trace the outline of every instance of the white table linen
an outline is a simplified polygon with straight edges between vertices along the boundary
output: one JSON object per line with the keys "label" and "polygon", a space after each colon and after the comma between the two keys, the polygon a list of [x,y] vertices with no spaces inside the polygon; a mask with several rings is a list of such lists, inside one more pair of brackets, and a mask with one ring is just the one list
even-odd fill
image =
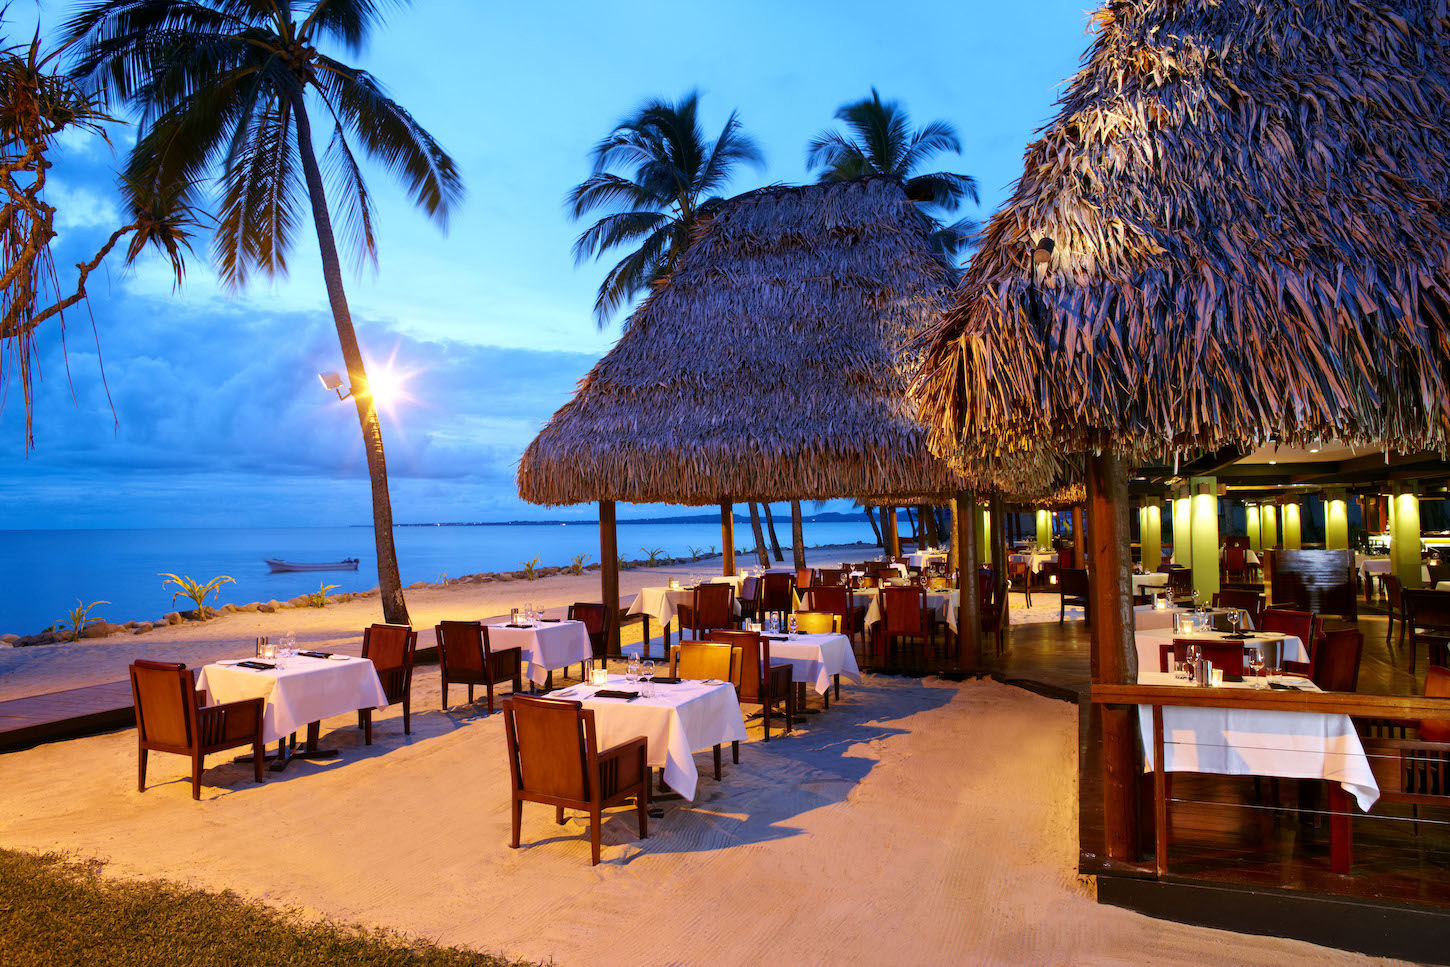
{"label": "white table linen", "polygon": [[[957,591],[927,591],[926,602],[928,609],[935,612],[938,620],[955,626],[956,614]],[[881,620],[880,599],[880,589],[857,589],[851,593],[857,598],[864,597],[868,598],[867,610],[864,620],[864,627],[868,629]]]}
{"label": "white table linen", "polygon": [[1009,561],[1015,563],[1027,563],[1031,571],[1035,573],[1039,572],[1044,563],[1057,563],[1058,555],[1054,552],[1050,553],[1038,552],[1030,553],[1014,553],[1008,555]]}
{"label": "white table linen", "polygon": [[[1187,607],[1171,607],[1161,610],[1155,609],[1150,605],[1134,606],[1134,615],[1135,629],[1141,631],[1172,628],[1174,614],[1192,614],[1195,609]],[[1248,611],[1240,610],[1240,628],[1245,631],[1254,630],[1253,618]],[[1211,609],[1210,614],[1218,615],[1227,614],[1228,609]]]}
{"label": "white table linen", "polygon": [[594,658],[585,623],[577,621],[541,622],[537,627],[513,628],[503,624],[494,624],[487,626],[491,651],[499,651],[515,648],[520,649],[525,673],[531,681],[542,685],[546,680],[549,672]]}
{"label": "white table linen", "polygon": [[1168,583],[1168,574],[1160,572],[1151,572],[1142,574],[1131,574],[1132,594],[1137,595],[1147,593],[1146,589],[1157,588],[1166,588]]}
{"label": "white table linen", "polygon": [[1440,581],[1435,586],[1435,590],[1442,591],[1450,591],[1450,581]]}
{"label": "white table linen", "polygon": [[[1361,809],[1367,812],[1379,797],[1379,789],[1352,721],[1345,714],[1230,708],[1164,706],[1163,710],[1165,771],[1319,779],[1339,782],[1357,801]],[[1140,727],[1145,755],[1145,772],[1154,770],[1154,757],[1151,706],[1139,706]],[[1139,671],[1139,685],[1182,685],[1186,683],[1167,673]],[[1248,688],[1247,683],[1227,683],[1220,688]],[[1301,681],[1307,691],[1318,691],[1311,683]]]}
{"label": "white table linen", "polygon": [[[597,739],[601,750],[641,735],[648,739],[648,766],[663,769],[667,785],[690,801],[694,798],[699,777],[692,753],[718,744],[747,739],[743,715],[733,687],[727,683],[711,685],[695,681],[685,681],[678,684],[657,684],[655,697],[629,700],[592,697],[597,688],[586,684],[551,693],[550,697],[576,700],[595,712]],[[607,688],[636,690],[639,686],[628,686],[623,676],[609,675]]]}
{"label": "white table linen", "polygon": [[[1169,628],[1136,631],[1134,636],[1138,654],[1140,673],[1146,671],[1158,673],[1160,668],[1160,645],[1171,645],[1175,638],[1212,640],[1225,638],[1228,632],[1199,632],[1176,634]],[[1301,639],[1296,636],[1284,635],[1282,660],[1309,663],[1309,656]],[[1246,647],[1258,647],[1258,642],[1255,638],[1237,639]]]}
{"label": "white table linen", "polygon": [[920,568],[932,563],[945,562],[948,558],[947,552],[940,550],[928,550],[914,552],[906,557],[912,566]]}
{"label": "white table linen", "polygon": [[[1370,584],[1372,575],[1396,573],[1391,558],[1365,558],[1360,563],[1360,569],[1366,585]],[[1422,584],[1429,585],[1430,577],[1428,567],[1422,564]]]}
{"label": "white table linen", "polygon": [[[632,614],[646,614],[658,622],[662,628],[671,623],[677,615],[680,605],[691,603],[694,591],[688,587],[673,588],[661,587],[644,587],[638,592],[627,613]],[[734,583],[737,595],[732,602],[733,615],[739,616],[741,612],[738,595],[739,591],[739,584],[734,582],[744,580],[723,578],[717,580],[713,579],[709,583]]]}
{"label": "white table linen", "polygon": [[202,666],[196,686],[206,693],[209,705],[255,698],[263,698],[263,738],[267,743],[275,742],[315,722],[332,716],[367,708],[383,708],[389,703],[372,661],[363,658],[325,659],[297,656],[289,659],[286,670],[261,670],[238,667],[233,663],[215,663]]}
{"label": "white table linen", "polygon": [[832,686],[833,676],[840,675],[855,683],[861,683],[861,675],[849,640],[844,634],[830,633],[788,635],[786,640],[770,640],[769,645],[772,664],[790,663],[793,682],[809,682],[818,694],[825,695]]}

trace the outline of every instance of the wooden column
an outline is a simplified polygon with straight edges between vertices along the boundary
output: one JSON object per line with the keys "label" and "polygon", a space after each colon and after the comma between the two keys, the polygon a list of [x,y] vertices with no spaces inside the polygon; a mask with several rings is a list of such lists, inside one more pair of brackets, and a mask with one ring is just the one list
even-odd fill
{"label": "wooden column", "polygon": [[[1089,552],[1094,565],[1090,573],[1092,682],[1097,683],[1135,683],[1138,660],[1133,635],[1130,573],[1128,476],[1126,463],[1115,455],[1088,456],[1087,469]],[[1135,709],[1100,706],[1102,730],[1105,847],[1110,860],[1136,861],[1138,758],[1137,715]]]}
{"label": "wooden column", "polygon": [[610,617],[608,624],[608,640],[606,644],[606,655],[621,655],[621,635],[618,617],[620,601],[616,522],[616,507],[614,501],[600,501],[599,506],[599,516],[601,597]]}
{"label": "wooden column", "polygon": [[1085,551],[1086,547],[1084,529],[1084,514],[1082,505],[1074,505],[1071,510],[1072,518],[1072,534],[1074,546],[1073,559],[1074,567],[1079,568],[1086,567]]}
{"label": "wooden column", "polygon": [[994,589],[1004,588],[1007,580],[1006,566],[1007,558],[1007,540],[1005,530],[1005,517],[1001,495],[995,492],[991,497],[989,504],[992,541],[992,565]]}
{"label": "wooden column", "polygon": [[958,546],[958,579],[959,597],[957,639],[957,662],[962,666],[971,669],[981,668],[981,643],[980,610],[977,573],[978,567],[976,528],[977,517],[975,495],[970,492],[958,492],[953,499],[957,530],[954,541]]}
{"label": "wooden column", "polygon": [[897,514],[898,508],[894,505],[886,505],[882,506],[883,514],[883,529],[887,544],[886,552],[887,558],[894,558],[900,556],[901,552],[898,529],[899,522]]}
{"label": "wooden column", "polygon": [[735,560],[735,543],[733,511],[733,502],[727,500],[720,503],[721,517],[722,539],[724,545],[723,576],[732,576],[736,573]]}

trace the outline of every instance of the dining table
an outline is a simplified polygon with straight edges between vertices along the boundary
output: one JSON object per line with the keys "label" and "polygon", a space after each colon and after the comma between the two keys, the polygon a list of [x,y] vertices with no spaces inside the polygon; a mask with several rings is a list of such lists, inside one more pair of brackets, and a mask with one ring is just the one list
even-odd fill
{"label": "dining table", "polygon": [[[337,751],[317,749],[321,721],[329,717],[363,709],[384,708],[389,703],[373,662],[366,658],[318,652],[326,657],[299,655],[262,662],[255,659],[230,659],[210,663],[200,668],[195,687],[206,694],[208,705],[263,698],[263,741],[281,743],[273,771],[283,770],[292,758],[331,758]],[[308,734],[302,751],[284,741],[305,727]],[[272,666],[264,668],[249,667],[245,662]]]}
{"label": "dining table", "polygon": [[654,682],[654,697],[617,698],[601,697],[595,694],[602,689],[639,693],[641,685],[628,683],[623,675],[609,675],[605,686],[583,683],[549,693],[549,698],[577,701],[594,712],[598,748],[603,749],[639,736],[647,738],[647,762],[650,767],[662,769],[665,782],[686,800],[693,800],[697,790],[698,772],[693,753],[720,744],[747,739],[743,715],[733,685],[723,681],[686,679],[675,683]]}
{"label": "dining table", "polygon": [[1031,551],[1008,554],[1008,560],[1013,563],[1024,563],[1028,565],[1031,572],[1038,573],[1044,564],[1055,563],[1059,560],[1056,552]]}
{"label": "dining table", "polygon": [[907,554],[907,559],[911,566],[919,569],[933,563],[941,563],[947,561],[948,555],[947,551],[936,549],[927,549]]}
{"label": "dining table", "polygon": [[[1139,605],[1134,607],[1134,626],[1136,630],[1143,631],[1157,629],[1173,628],[1173,615],[1187,615],[1195,613],[1196,609],[1189,607],[1180,607],[1172,606],[1160,609],[1150,605]],[[1247,610],[1237,609],[1240,616],[1240,628],[1247,631],[1255,629],[1252,616]],[[1207,612],[1217,623],[1230,613],[1232,609],[1212,608]]]}
{"label": "dining table", "polygon": [[590,660],[594,656],[586,625],[580,620],[543,620],[535,622],[487,624],[490,649],[495,652],[518,648],[526,677],[536,684],[546,684],[550,672]]}
{"label": "dining table", "polygon": [[1303,642],[1298,636],[1286,635],[1276,632],[1249,631],[1250,638],[1229,639],[1230,632],[1213,631],[1175,632],[1171,628],[1139,630],[1134,634],[1140,672],[1147,670],[1158,672],[1161,668],[1160,650],[1163,645],[1170,645],[1177,639],[1207,641],[1240,640],[1246,648],[1251,646],[1264,653],[1265,645],[1272,642],[1282,648],[1281,660],[1308,664],[1311,658]]}
{"label": "dining table", "polygon": [[1168,584],[1168,574],[1163,572],[1149,572],[1147,573],[1134,573],[1130,575],[1132,594],[1136,596],[1142,595],[1156,588],[1166,588]]}
{"label": "dining table", "polygon": [[792,681],[809,685],[819,695],[826,695],[839,675],[859,685],[861,676],[849,638],[842,633],[798,633],[782,635],[765,635],[769,643],[772,664],[787,663],[792,666]]}
{"label": "dining table", "polygon": [[[938,620],[955,629],[957,612],[959,604],[959,592],[955,589],[941,589],[926,591],[926,600],[927,608],[935,613]],[[853,598],[867,598],[867,608],[863,622],[863,627],[868,629],[881,620],[880,599],[880,588],[864,588],[851,591]]]}

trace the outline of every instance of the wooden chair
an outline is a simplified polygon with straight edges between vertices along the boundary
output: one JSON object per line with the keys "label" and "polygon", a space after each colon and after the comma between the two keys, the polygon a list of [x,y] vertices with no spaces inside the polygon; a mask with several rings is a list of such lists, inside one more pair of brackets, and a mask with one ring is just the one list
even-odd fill
{"label": "wooden chair", "polygon": [[794,613],[797,623],[797,632],[805,634],[819,634],[840,633],[842,628],[842,617],[838,614],[826,611],[798,611]]}
{"label": "wooden chair", "polygon": [[1322,691],[1347,692],[1357,692],[1357,682],[1364,638],[1363,633],[1356,628],[1346,628],[1322,633],[1313,649],[1310,678]]}
{"label": "wooden chair", "polygon": [[1056,563],[1060,573],[1062,570],[1075,568],[1076,566],[1074,555],[1074,549],[1070,547],[1058,549]]}
{"label": "wooden chair", "polygon": [[1259,630],[1275,632],[1299,638],[1311,658],[1308,663],[1289,661],[1282,662],[1284,670],[1306,675],[1313,671],[1313,649],[1322,627],[1322,620],[1316,613],[1300,611],[1279,607],[1269,607],[1263,613],[1263,619]]}
{"label": "wooden chair", "polygon": [[[576,602],[568,607],[567,616],[568,620],[577,620],[583,623],[591,644],[591,650],[595,661],[607,661],[607,654],[611,615],[611,609],[600,603]],[[568,666],[563,671],[564,677],[568,677]],[[581,661],[580,666],[582,679],[584,666]]]}
{"label": "wooden chair", "polygon": [[[1009,589],[1005,586],[998,591],[990,605],[984,605],[981,611],[981,630],[984,635],[995,634],[997,638],[997,654],[1001,655],[1005,649],[1005,634],[1008,622],[1008,597]],[[959,610],[958,621],[963,619]]]}
{"label": "wooden chair", "polygon": [[1193,588],[1192,572],[1190,568],[1182,567],[1175,565],[1164,565],[1168,576],[1168,592],[1173,605],[1192,604]]}
{"label": "wooden chair", "polygon": [[1223,569],[1226,580],[1247,580],[1246,549],[1235,544],[1224,548]]}
{"label": "wooden chair", "polygon": [[[707,642],[689,642],[671,646],[670,653],[670,677],[695,680],[714,680],[733,683],[736,678],[736,667],[739,661],[739,649],[730,645]],[[714,779],[721,780],[721,743],[716,743],[713,748],[714,760]],[[733,761],[738,763],[738,740],[731,743]]]}
{"label": "wooden chair", "polygon": [[1060,607],[1060,624],[1064,622],[1066,606],[1081,606],[1084,610],[1085,623],[1091,625],[1090,586],[1086,569],[1068,569],[1059,572]]}
{"label": "wooden chair", "polygon": [[844,587],[848,572],[846,568],[821,568],[817,570],[818,580],[818,586]]}
{"label": "wooden chair", "polygon": [[1435,589],[1441,581],[1450,581],[1450,565],[1436,560],[1424,564],[1429,576],[1429,583],[1426,589]]}
{"label": "wooden chair", "polygon": [[640,839],[647,838],[649,783],[647,738],[639,735],[604,750],[598,750],[595,713],[576,702],[516,695],[503,702],[512,794],[512,849],[520,846],[522,807],[525,800],[556,806],[556,823],[563,825],[565,807],[589,811],[592,865],[600,863],[602,809],[634,800]]}
{"label": "wooden chair", "polygon": [[192,799],[199,800],[204,759],[207,754],[248,746],[252,748],[255,782],[262,783],[265,752],[263,737],[263,698],[256,698],[206,706],[204,693],[196,689],[192,674],[184,664],[137,659],[129,667],[138,737],[138,792],[145,792],[149,751],[154,751],[189,756],[192,762]]}
{"label": "wooden chair", "polygon": [[936,629],[935,614],[928,609],[925,590],[918,587],[885,587],[880,589],[879,600],[881,619],[874,627],[879,656],[884,660],[893,642],[905,638],[921,638],[924,651],[929,656],[932,649],[932,638]]}
{"label": "wooden chair", "polygon": [[759,601],[760,591],[760,581],[756,576],[742,578],[738,599],[742,618],[758,619],[760,615]]}
{"label": "wooden chair", "polygon": [[1388,652],[1394,635],[1395,622],[1399,618],[1400,626],[1397,647],[1403,647],[1406,625],[1401,584],[1397,575],[1385,574],[1381,576],[1381,586],[1387,596],[1387,623],[1386,646]]}
{"label": "wooden chair", "polygon": [[1243,642],[1238,640],[1217,641],[1213,640],[1185,639],[1173,639],[1172,644],[1160,645],[1160,671],[1169,672],[1168,660],[1170,656],[1176,661],[1183,662],[1186,658],[1188,645],[1195,645],[1200,648],[1202,656],[1210,662],[1215,670],[1221,671],[1226,675],[1243,676],[1245,647]]}
{"label": "wooden chair", "polygon": [[1032,573],[1028,562],[1008,560],[1007,567],[1007,582],[1010,590],[1023,592],[1025,596],[1025,603],[1029,608],[1031,605],[1031,589]]}
{"label": "wooden chair", "polygon": [[1214,608],[1236,609],[1246,612],[1253,623],[1252,628],[1256,630],[1260,629],[1265,603],[1265,597],[1261,592],[1247,591],[1235,589],[1226,589],[1213,593],[1212,602]]}
{"label": "wooden chair", "polygon": [[831,613],[841,617],[841,632],[852,638],[862,633],[867,606],[856,606],[849,589],[841,586],[822,584],[810,590],[803,598],[811,610]]}
{"label": "wooden chair", "polygon": [[804,592],[816,584],[818,580],[815,570],[810,568],[802,568],[796,570],[795,583],[795,588],[798,593]]}
{"label": "wooden chair", "polygon": [[777,571],[769,571],[760,577],[758,612],[762,616],[775,613],[786,615],[794,610],[794,587],[795,577],[792,573]]}
{"label": "wooden chair", "polygon": [[734,622],[734,587],[726,583],[701,583],[691,589],[691,601],[687,604],[682,603],[678,611],[680,619],[680,630],[682,641],[684,630],[689,629],[696,640],[700,639],[704,633],[715,628],[730,628]]}
{"label": "wooden chair", "polygon": [[473,703],[475,686],[484,685],[487,697],[487,715],[494,712],[494,685],[511,681],[514,692],[523,691],[521,651],[517,647],[494,652],[491,648],[487,628],[478,621],[442,621],[435,627],[441,678],[441,703],[444,710],[448,707],[448,690],[450,683],[467,685],[469,704]]}
{"label": "wooden chair", "polygon": [[[733,681],[740,703],[761,705],[765,740],[769,742],[771,716],[777,703],[782,704],[786,723],[784,732],[792,732],[795,714],[794,693],[792,685],[792,666],[788,664],[772,664],[770,660],[769,642],[758,633],[738,630],[714,629],[706,640],[733,645],[740,650]],[[738,763],[738,742],[732,746],[732,759]]]}
{"label": "wooden chair", "polygon": [[1427,644],[1429,665],[1444,667],[1447,663],[1447,648],[1450,644],[1450,591],[1420,590],[1403,589],[1401,593],[1403,612],[1403,626],[1409,629],[1410,647],[1409,672],[1415,674],[1416,657],[1420,643]]}
{"label": "wooden chair", "polygon": [[[372,661],[390,705],[401,702],[403,706],[404,734],[410,736],[411,686],[417,633],[408,626],[389,624],[372,624],[364,632],[361,657]],[[361,709],[358,713],[359,728],[365,729],[365,744],[370,745],[372,736],[372,709]]]}

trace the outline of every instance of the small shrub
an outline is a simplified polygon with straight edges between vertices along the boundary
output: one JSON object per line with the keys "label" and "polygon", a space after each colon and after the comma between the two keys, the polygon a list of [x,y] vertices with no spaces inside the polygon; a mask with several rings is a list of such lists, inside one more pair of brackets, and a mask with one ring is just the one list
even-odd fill
{"label": "small shrub", "polygon": [[652,549],[641,548],[641,550],[647,557],[645,565],[652,568],[658,566],[665,553],[663,548],[658,548]]}
{"label": "small shrub", "polygon": [[694,546],[687,546],[690,557],[692,561],[697,560],[703,555],[702,549]]}
{"label": "small shrub", "polygon": [[575,556],[571,559],[570,570],[572,574],[578,575],[583,573],[584,566],[589,562],[590,555],[586,554],[580,554]]}
{"label": "small shrub", "polygon": [[524,580],[532,581],[536,579],[540,556],[536,555],[530,560],[521,562],[520,569],[523,573]]}
{"label": "small shrub", "polygon": [[158,575],[168,579],[163,582],[163,587],[174,584],[181,589],[174,593],[172,599],[173,605],[177,597],[185,597],[195,602],[197,615],[200,620],[206,620],[207,616],[205,605],[206,598],[210,596],[215,600],[219,598],[219,588],[226,583],[235,583],[231,576],[219,576],[204,585],[192,580],[189,576],[181,576],[171,573],[162,573]]}
{"label": "small shrub", "polygon": [[327,595],[329,591],[337,589],[339,585],[328,585],[324,583],[319,586],[319,591],[308,595],[308,600],[311,606],[318,608],[325,608]]}
{"label": "small shrub", "polygon": [[77,598],[77,607],[70,610],[67,618],[63,618],[52,626],[48,631],[60,631],[65,629],[68,619],[71,632],[68,640],[76,641],[85,626],[88,612],[99,604],[109,604],[109,601],[102,600],[94,601],[89,605],[81,606],[81,600]]}

